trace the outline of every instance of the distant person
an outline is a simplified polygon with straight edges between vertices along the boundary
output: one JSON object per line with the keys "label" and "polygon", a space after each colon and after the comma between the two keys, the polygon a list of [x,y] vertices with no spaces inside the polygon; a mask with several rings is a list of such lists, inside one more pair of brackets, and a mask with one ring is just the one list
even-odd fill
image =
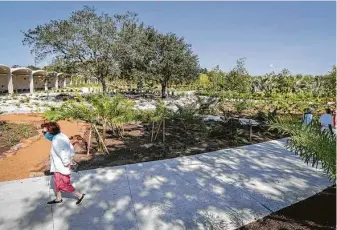
{"label": "distant person", "polygon": [[332,134],[333,132],[332,128],[333,122],[332,112],[330,108],[327,108],[324,114],[321,115],[319,120],[321,127],[321,131],[323,132],[330,131]]}
{"label": "distant person", "polygon": [[308,125],[312,122],[313,117],[312,110],[310,108],[306,108],[308,109],[305,109],[304,114],[302,119],[303,123],[303,124],[307,126]]}
{"label": "distant person", "polygon": [[336,115],[337,111],[337,107],[335,107],[333,114],[333,123],[332,128],[335,134],[337,134],[337,129],[336,124],[337,126],[337,119]]}
{"label": "distant person", "polygon": [[46,139],[52,142],[50,154],[50,171],[54,174],[53,176],[55,184],[56,195],[56,199],[48,202],[47,204],[55,204],[63,202],[61,192],[65,192],[74,194],[77,198],[77,205],[81,203],[85,195],[76,191],[72,185],[70,179],[72,160],[74,153],[74,148],[69,139],[65,134],[61,133],[59,125],[55,122],[50,122],[41,125],[41,128],[43,128],[43,134]]}

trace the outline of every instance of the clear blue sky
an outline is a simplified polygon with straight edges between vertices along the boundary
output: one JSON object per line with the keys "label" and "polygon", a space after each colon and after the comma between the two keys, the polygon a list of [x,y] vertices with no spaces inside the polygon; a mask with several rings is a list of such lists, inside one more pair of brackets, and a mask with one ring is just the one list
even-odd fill
{"label": "clear blue sky", "polygon": [[[24,65],[35,64],[28,48],[22,45],[23,36],[20,31],[29,29],[52,20],[67,18],[72,11],[79,9],[84,5],[94,6],[100,11],[111,14],[129,11],[138,13],[141,21],[154,26],[162,32],[172,32],[184,37],[191,44],[194,51],[199,57],[201,67],[212,68],[219,64],[221,69],[227,71],[234,66],[237,59],[241,57],[247,57],[246,65],[250,73],[254,75],[263,74],[273,70],[277,71],[283,68],[287,68],[293,73],[318,74],[327,73],[336,61],[336,2],[96,2],[0,2],[0,63],[8,65]],[[49,61],[44,61],[38,65],[42,66]]]}

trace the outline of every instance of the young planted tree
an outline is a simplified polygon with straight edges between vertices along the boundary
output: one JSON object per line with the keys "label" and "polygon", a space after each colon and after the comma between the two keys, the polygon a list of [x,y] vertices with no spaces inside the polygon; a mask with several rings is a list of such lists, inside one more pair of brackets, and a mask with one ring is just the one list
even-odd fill
{"label": "young planted tree", "polygon": [[107,106],[107,119],[110,125],[111,125],[112,131],[120,137],[123,138],[124,132],[124,128],[125,124],[135,121],[135,117],[134,102],[128,99],[122,95],[117,95],[109,99]]}
{"label": "young planted tree", "polygon": [[51,55],[54,59],[61,59],[65,60],[69,63],[75,63],[78,69],[84,69],[99,80],[105,93],[106,89],[106,78],[110,75],[114,75],[118,68],[117,46],[116,41],[120,30],[119,26],[125,21],[130,21],[134,20],[134,14],[128,13],[121,15],[116,15],[113,17],[107,14],[98,14],[94,8],[84,7],[83,9],[73,12],[69,18],[64,20],[52,20],[44,25],[40,25],[23,33],[24,35],[23,44],[28,45],[35,54],[36,60],[41,60]]}
{"label": "young planted tree", "polygon": [[152,123],[151,138],[151,142],[154,140],[156,140],[160,130],[162,127],[162,139],[163,143],[165,143],[165,139],[166,133],[165,129],[166,125],[166,121],[170,116],[170,112],[163,100],[159,100],[157,103],[155,111],[151,114],[150,120]]}

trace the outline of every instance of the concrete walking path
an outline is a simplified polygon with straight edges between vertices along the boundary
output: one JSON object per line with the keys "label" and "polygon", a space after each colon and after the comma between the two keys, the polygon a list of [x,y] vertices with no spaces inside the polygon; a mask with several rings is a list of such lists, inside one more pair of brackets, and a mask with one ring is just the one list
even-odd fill
{"label": "concrete walking path", "polygon": [[75,205],[76,200],[70,196],[65,196],[61,205],[49,206],[45,203],[54,198],[53,185],[49,176],[0,183],[0,229],[53,229],[57,230],[76,229],[123,229],[155,230],[192,229],[210,229],[211,224],[216,229],[234,229],[311,196],[324,189],[332,184],[320,169],[313,168],[307,165],[298,157],[284,149],[285,139],[191,156],[151,162],[83,171],[79,174],[73,173],[72,178],[77,189],[87,194],[83,202],[79,207]]}

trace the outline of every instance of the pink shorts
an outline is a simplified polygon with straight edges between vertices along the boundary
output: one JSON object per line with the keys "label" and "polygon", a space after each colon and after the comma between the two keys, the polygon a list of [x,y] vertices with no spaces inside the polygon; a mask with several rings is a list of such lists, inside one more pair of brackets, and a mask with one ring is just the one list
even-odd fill
{"label": "pink shorts", "polygon": [[71,184],[70,179],[70,175],[64,175],[60,173],[56,172],[54,174],[54,179],[56,190],[56,192],[60,191],[65,192],[72,193],[76,190],[75,189]]}

